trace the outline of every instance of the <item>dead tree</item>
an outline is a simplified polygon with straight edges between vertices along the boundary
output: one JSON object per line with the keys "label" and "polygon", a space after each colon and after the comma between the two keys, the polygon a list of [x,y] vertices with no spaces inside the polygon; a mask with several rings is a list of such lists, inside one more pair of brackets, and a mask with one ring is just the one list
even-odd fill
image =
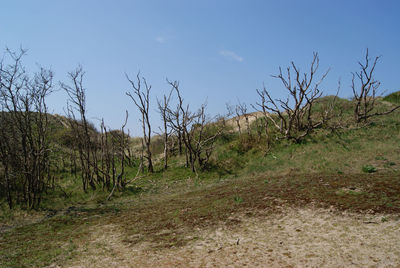
{"label": "dead tree", "polygon": [[[226,109],[227,110],[226,114],[221,116],[222,118],[223,125],[226,126],[227,121],[233,121],[234,118],[232,117],[234,116],[236,112],[235,110],[236,106],[232,105],[228,104],[230,103],[225,103]],[[226,120],[227,119],[229,120]]]}
{"label": "dead tree", "polygon": [[[227,119],[229,119],[231,115],[228,109],[228,112],[225,114],[218,114],[216,118],[217,118],[217,121],[221,123],[224,128],[226,128],[227,124],[225,123],[227,123]],[[226,104],[227,107],[229,107],[229,104]]]}
{"label": "dead tree", "polygon": [[[143,136],[144,143],[146,147],[146,158],[148,162],[148,171],[152,173],[154,172],[152,160],[151,145],[151,125],[149,119],[150,94],[151,86],[147,84],[145,77],[140,78],[140,73],[138,73],[136,77],[136,82],[130,79],[126,73],[127,80],[128,80],[132,87],[133,93],[129,92],[129,91],[125,94],[130,97],[137,107],[141,113],[142,117],[141,122],[142,122]],[[142,89],[142,82],[144,84],[145,90]]]}
{"label": "dead tree", "polygon": [[238,101],[238,103],[235,110],[237,115],[237,123],[239,130],[239,134],[240,132],[240,119],[244,117],[245,121],[247,132],[248,135],[251,136],[251,132],[249,119],[250,113],[249,115],[246,103]]}
{"label": "dead tree", "polygon": [[196,172],[195,166],[196,158],[196,153],[193,140],[195,131],[193,131],[192,127],[196,126],[196,124],[194,124],[195,120],[199,118],[199,115],[195,113],[190,112],[189,109],[189,104],[188,106],[187,104],[186,109],[182,109],[182,127],[183,139],[185,146],[186,149],[187,163],[188,161],[193,172]]}
{"label": "dead tree", "polygon": [[172,90],[171,90],[167,98],[166,94],[163,96],[163,100],[161,101],[157,99],[158,104],[158,108],[163,124],[163,131],[162,129],[164,141],[164,170],[167,170],[168,166],[168,153],[169,149],[168,146],[169,136],[170,134],[168,128],[168,112],[170,100],[171,100]]}
{"label": "dead tree", "polygon": [[[271,76],[280,80],[289,94],[286,100],[278,99],[274,101],[264,85],[263,90],[256,90],[261,99],[257,104],[260,110],[273,124],[279,131],[284,138],[298,142],[311,133],[312,130],[321,126],[325,123],[328,117],[317,118],[313,112],[313,107],[317,99],[321,97],[323,92],[320,90],[319,86],[327,75],[329,70],[322,75],[319,81],[314,82],[316,73],[319,67],[319,58],[317,53],[314,53],[313,59],[311,64],[309,73],[302,74],[297,66],[292,62],[290,67],[287,68],[286,76],[282,73],[282,69],[279,67],[279,74]],[[265,129],[268,133],[268,124],[265,122]]]}
{"label": "dead tree", "polygon": [[118,184],[121,189],[125,188],[126,182],[124,179],[125,173],[125,166],[126,150],[129,145],[129,140],[126,135],[125,133],[125,129],[128,119],[129,115],[127,110],[125,120],[122,126],[121,127],[121,133],[119,139],[119,151],[120,159],[119,159],[121,167],[120,170],[121,170],[119,175],[118,176]]}
{"label": "dead tree", "polygon": [[0,103],[1,109],[0,122],[0,184],[4,184],[8,203],[11,209],[14,203],[23,204],[28,209],[38,208],[42,195],[51,179],[50,170],[50,153],[48,119],[46,100],[47,96],[53,91],[53,71],[42,68],[31,79],[26,72],[21,62],[25,52],[22,48],[18,54],[7,50],[6,56],[11,59],[11,64],[0,63]]}
{"label": "dead tree", "polygon": [[[27,80],[26,73],[21,63],[23,55],[27,52],[22,50],[18,54],[7,50],[6,56],[10,58],[12,62],[8,65],[2,60],[0,64],[1,115],[0,134],[1,139],[0,144],[1,161],[3,172],[2,171],[1,186],[6,190],[7,199],[10,209],[14,206],[14,203],[20,203],[22,199],[20,195],[22,195],[25,202],[27,201],[26,184],[27,178],[23,175],[24,171],[28,172],[27,167],[21,162],[28,157],[26,128],[23,115],[21,111],[20,101],[20,97]],[[18,192],[17,188],[22,188],[22,192]]]}
{"label": "dead tree", "polygon": [[[178,149],[179,155],[183,155],[183,150],[185,134],[183,130],[183,121],[185,110],[183,105],[183,99],[180,93],[179,86],[179,81],[170,81],[167,79],[167,83],[172,87],[171,92],[176,92],[177,96],[177,104],[174,110],[169,107],[166,114],[168,124],[171,129],[175,134],[177,138],[178,144]],[[185,148],[186,166],[189,166],[189,160],[188,155],[187,148]]]}
{"label": "dead tree", "polygon": [[[254,119],[255,124],[255,128],[257,133],[258,140],[260,141],[260,140],[262,136],[263,129],[265,128],[265,123],[264,125],[263,118],[264,118],[263,115],[259,121],[259,116],[257,112],[253,113],[251,115]],[[252,104],[251,106],[254,108],[254,107]],[[256,108],[255,111],[257,111]]]}
{"label": "dead tree", "polygon": [[[107,202],[111,198],[116,188],[120,190],[124,189],[127,183],[125,177],[125,167],[126,149],[128,145],[128,140],[124,129],[126,126],[128,118],[128,110],[126,113],[125,120],[119,132],[118,130],[111,131],[107,131],[111,134],[112,140],[112,152],[111,161],[113,181],[113,186],[111,192],[107,198]],[[116,176],[116,162],[115,160],[116,156],[119,158],[120,170],[119,174]]]}
{"label": "dead tree", "polygon": [[51,179],[50,168],[51,161],[50,154],[49,123],[48,110],[46,102],[47,96],[53,92],[53,71],[42,68],[41,67],[40,72],[36,73],[32,81],[29,83],[28,90],[32,103],[32,108],[35,114],[32,121],[30,123],[31,126],[33,121],[32,129],[29,138],[31,145],[31,160],[35,162],[32,166],[31,174],[33,177],[33,194],[31,208],[37,208],[41,200],[41,194],[45,189],[45,185],[44,178]]}
{"label": "dead tree", "polygon": [[185,146],[186,158],[187,167],[190,167],[193,172],[196,172],[196,161],[201,168],[204,168],[209,160],[214,148],[214,143],[216,139],[221,132],[222,128],[212,131],[210,129],[211,125],[209,120],[206,120],[205,110],[206,106],[204,103],[197,112],[190,111],[188,104],[184,105],[182,96],[180,92],[179,85],[177,81],[172,82],[167,80],[177,94],[178,98],[178,107],[181,120],[176,125],[176,112],[168,109],[168,122],[170,122],[173,129],[182,133],[182,140]]}
{"label": "dead tree", "polygon": [[[267,148],[271,147],[270,146],[270,141],[271,143],[269,132],[269,120],[273,120],[268,110],[267,105],[268,105],[267,94],[266,90],[262,90],[256,89],[257,93],[260,97],[260,101],[255,104],[257,105],[252,105],[253,108],[257,111],[258,111],[262,112],[263,116],[261,119],[263,123],[263,126],[266,139],[267,143]],[[265,89],[265,85],[263,88]]]}
{"label": "dead tree", "polygon": [[241,116],[241,111],[239,106],[237,104],[235,107],[235,112],[236,116],[235,119],[238,129],[239,135],[241,135],[241,126],[240,122]]}
{"label": "dead tree", "polygon": [[[191,139],[194,145],[192,147],[193,152],[194,156],[194,162],[197,160],[198,164],[200,168],[205,169],[215,148],[214,144],[219,135],[221,134],[223,129],[223,125],[219,125],[217,122],[213,122],[207,119],[205,111],[206,107],[204,103],[195,115],[194,119],[195,121],[192,127],[190,134],[192,137]],[[192,170],[195,172],[193,163]]]}
{"label": "dead tree", "polygon": [[131,166],[133,166],[133,156],[131,151],[130,136],[130,131],[128,128],[127,137],[127,145],[126,143],[127,149],[126,147],[127,153],[126,157],[128,161],[128,165]]}
{"label": "dead tree", "polygon": [[[79,153],[82,171],[82,183],[83,189],[86,193],[87,191],[89,184],[94,191],[96,188],[93,176],[91,157],[91,139],[89,131],[89,123],[86,117],[86,91],[83,84],[84,71],[80,65],[76,70],[68,73],[71,85],[61,83],[61,87],[69,96],[67,107],[67,115],[70,119],[70,127],[74,130],[75,138]],[[79,114],[79,119],[78,121],[75,115],[76,110]]]}
{"label": "dead tree", "polygon": [[[107,187],[108,190],[112,189],[111,188],[111,165],[112,161],[113,153],[111,149],[109,137],[109,132],[106,127],[104,123],[104,119],[102,119],[101,122],[101,168],[104,173],[105,181],[103,187]],[[113,184],[114,186],[115,179],[114,177],[113,180]]]}
{"label": "dead tree", "polygon": [[192,120],[191,116],[189,114],[189,104],[185,109],[183,99],[180,93],[179,85],[179,81],[169,81],[167,78],[167,83],[172,87],[172,91],[176,92],[177,96],[177,100],[178,102],[175,110],[168,109],[167,114],[167,120],[170,126],[175,132],[177,135],[178,140],[179,154],[182,155],[183,145],[185,146],[185,150],[186,166],[187,167],[191,166],[192,160],[192,151],[188,147],[188,143],[186,135],[187,135],[187,127],[191,124]]}
{"label": "dead tree", "polygon": [[[361,70],[359,72],[353,73],[352,84],[351,86],[352,88],[354,100],[354,119],[356,123],[364,122],[371,117],[385,115],[389,114],[400,108],[400,105],[398,105],[389,110],[382,112],[374,112],[376,98],[378,94],[378,89],[381,83],[373,77],[375,68],[381,56],[376,56],[371,66],[370,64],[371,58],[370,60],[368,48],[365,56],[365,63],[358,62]],[[356,85],[356,76],[359,82],[359,86]]]}

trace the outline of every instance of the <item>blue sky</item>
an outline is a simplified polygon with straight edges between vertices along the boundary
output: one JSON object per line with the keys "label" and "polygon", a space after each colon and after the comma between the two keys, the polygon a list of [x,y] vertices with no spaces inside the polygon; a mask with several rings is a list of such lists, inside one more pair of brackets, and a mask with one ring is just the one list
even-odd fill
{"label": "blue sky", "polygon": [[[351,72],[358,69],[357,61],[362,59],[368,46],[371,56],[383,55],[376,71],[376,78],[382,82],[381,90],[389,92],[399,90],[400,36],[399,32],[400,20],[400,1],[336,0],[271,1],[267,0],[173,0],[109,1],[105,0],[31,1],[3,1],[0,9],[0,49],[7,47],[16,50],[21,46],[29,50],[24,63],[33,71],[36,63],[53,69],[57,80],[66,81],[66,74],[80,63],[86,72],[85,80],[89,118],[96,123],[96,118],[104,117],[106,124],[113,128],[119,128],[123,121],[126,108],[130,114],[128,126],[134,134],[139,135],[139,114],[131,101],[124,94],[130,87],[124,76],[125,72],[133,76],[140,70],[152,86],[152,122],[157,126],[160,121],[156,109],[156,98],[170,90],[164,79],[179,80],[184,98],[194,109],[207,100],[209,114],[225,113],[225,103],[235,104],[239,100],[248,104],[257,102],[256,88],[262,87],[263,81],[274,97],[283,97],[287,94],[280,84],[271,74],[277,74],[279,66],[287,67],[293,59],[303,70],[309,66],[314,50],[320,54],[320,73],[330,67],[331,71],[322,86],[326,94],[334,94],[339,77],[342,82],[341,97],[351,97]],[[67,96],[61,91],[53,94],[48,102],[52,112],[63,114]]]}

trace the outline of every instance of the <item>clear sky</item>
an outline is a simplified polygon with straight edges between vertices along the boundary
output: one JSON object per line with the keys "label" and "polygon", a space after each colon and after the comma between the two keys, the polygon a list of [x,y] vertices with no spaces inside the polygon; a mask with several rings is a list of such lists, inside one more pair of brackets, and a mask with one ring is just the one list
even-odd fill
{"label": "clear sky", "polygon": [[[29,50],[24,62],[33,71],[36,63],[51,68],[56,74],[57,81],[66,81],[66,74],[80,63],[86,72],[85,80],[89,118],[96,123],[96,118],[104,117],[106,124],[113,128],[119,128],[123,121],[126,109],[130,112],[129,129],[139,136],[139,114],[131,101],[124,94],[130,87],[124,76],[125,72],[133,76],[140,70],[152,86],[152,121],[156,126],[160,121],[156,109],[156,99],[170,90],[164,79],[179,80],[184,98],[194,109],[207,100],[209,114],[225,113],[225,103],[235,104],[239,100],[249,105],[257,100],[256,88],[261,88],[263,81],[274,97],[284,97],[286,93],[278,81],[269,75],[277,73],[279,66],[286,67],[292,60],[305,70],[309,65],[314,51],[319,52],[321,72],[330,67],[331,71],[322,87],[326,94],[334,94],[339,77],[342,82],[341,97],[351,97],[351,72],[358,70],[357,61],[362,59],[368,46],[371,56],[382,55],[381,61],[377,67],[376,76],[382,83],[381,90],[389,92],[399,90],[400,40],[400,0],[279,0],[156,0],[115,0],[19,1],[2,1],[0,8],[0,49],[7,47],[16,50],[21,46]],[[66,95],[61,91],[53,94],[48,102],[52,111],[61,115],[66,104]]]}

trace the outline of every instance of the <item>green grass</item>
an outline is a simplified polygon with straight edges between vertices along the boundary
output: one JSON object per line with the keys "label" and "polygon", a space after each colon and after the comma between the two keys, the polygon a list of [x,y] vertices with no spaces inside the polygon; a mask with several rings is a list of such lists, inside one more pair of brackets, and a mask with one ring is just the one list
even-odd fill
{"label": "green grass", "polygon": [[1,252],[0,263],[2,267],[38,267],[47,265],[56,260],[61,262],[72,257],[75,249],[74,240],[81,239],[88,235],[86,226],[82,225],[73,217],[62,216],[39,223],[18,228],[10,232],[3,233],[0,239]]}
{"label": "green grass", "polygon": [[384,97],[383,100],[386,101],[396,104],[400,104],[400,91],[395,91],[397,92],[394,92]]}
{"label": "green grass", "polygon": [[362,171],[366,173],[373,173],[377,171],[375,167],[371,165],[366,165],[362,166]]}

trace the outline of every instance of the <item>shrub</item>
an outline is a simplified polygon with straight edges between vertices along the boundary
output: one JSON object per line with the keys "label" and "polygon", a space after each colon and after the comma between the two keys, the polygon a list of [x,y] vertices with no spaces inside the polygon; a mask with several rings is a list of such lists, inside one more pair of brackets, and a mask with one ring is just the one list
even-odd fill
{"label": "shrub", "polygon": [[239,196],[234,196],[234,200],[236,204],[237,203],[238,204],[243,202],[243,199]]}
{"label": "shrub", "polygon": [[230,149],[235,151],[240,154],[244,154],[246,153],[258,145],[258,141],[257,140],[254,136],[250,136],[246,134],[242,134],[239,139],[231,144]]}
{"label": "shrub", "polygon": [[362,167],[362,171],[366,173],[373,173],[377,171],[375,167],[371,165],[365,165]]}

